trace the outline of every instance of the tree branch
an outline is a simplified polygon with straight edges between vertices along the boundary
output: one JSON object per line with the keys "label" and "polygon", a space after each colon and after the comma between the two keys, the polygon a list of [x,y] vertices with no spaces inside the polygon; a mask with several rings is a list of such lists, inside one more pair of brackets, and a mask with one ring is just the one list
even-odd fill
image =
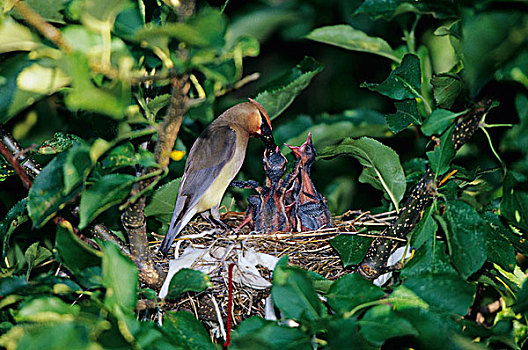
{"label": "tree branch", "polygon": [[[382,232],[381,236],[404,238],[416,225],[420,221],[423,211],[432,204],[437,189],[445,180],[437,177],[428,165],[425,173],[418,183],[416,184],[398,215],[391,225]],[[402,242],[380,238],[376,238],[372,242],[362,262],[358,265],[357,272],[368,279],[375,279],[390,270],[386,265],[389,257],[397,248],[403,245]],[[455,151],[459,150],[474,134],[477,130],[480,122],[485,114],[489,110],[492,101],[488,99],[484,99],[475,104],[468,112],[458,118],[456,122],[452,137]]]}

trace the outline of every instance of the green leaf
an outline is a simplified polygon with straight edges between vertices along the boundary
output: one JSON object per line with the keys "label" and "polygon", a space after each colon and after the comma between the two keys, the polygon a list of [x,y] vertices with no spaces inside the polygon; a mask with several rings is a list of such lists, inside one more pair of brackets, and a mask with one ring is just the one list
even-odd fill
{"label": "green leaf", "polygon": [[164,223],[169,223],[172,217],[176,201],[177,194],[181,179],[178,178],[158,188],[154,193],[149,203],[145,208],[145,214],[147,217],[151,216],[155,217]]}
{"label": "green leaf", "polygon": [[368,83],[363,83],[360,87],[366,87],[371,90],[396,100],[403,100],[408,99],[421,98],[420,89],[421,91],[421,77],[420,60],[417,55],[407,54],[403,58],[401,64],[393,70],[391,72],[388,78],[380,84]]}
{"label": "green leaf", "polygon": [[429,115],[423,124],[421,128],[423,134],[427,136],[437,135],[441,134],[451,125],[455,118],[459,116],[459,113],[454,113],[450,111],[442,109],[436,109]]}
{"label": "green leaf", "polygon": [[515,104],[519,121],[520,122],[507,131],[501,141],[501,149],[508,151],[519,151],[525,154],[528,152],[528,97],[523,94],[518,94],[515,98]]}
{"label": "green leaf", "polygon": [[173,38],[193,46],[204,47],[212,47],[220,50],[224,45],[224,34],[226,26],[226,22],[220,11],[209,8],[205,8],[196,15],[189,18],[188,22],[182,23],[169,23],[159,26],[147,26],[143,29],[139,29],[132,38],[137,41],[142,41],[157,40],[160,38]]}
{"label": "green leaf", "polygon": [[28,280],[32,269],[51,257],[52,257],[52,254],[47,248],[39,246],[39,242],[35,242],[29,246],[26,250],[24,254],[26,261],[28,265],[26,276]]}
{"label": "green leaf", "polygon": [[0,279],[0,297],[5,297],[23,289],[26,289],[29,285],[29,283],[24,276],[9,276],[8,277],[4,277]]}
{"label": "green leaf", "polygon": [[521,174],[513,172],[509,172],[504,179],[503,188],[503,197],[500,204],[500,210],[501,216],[505,217],[507,220],[515,226],[527,231],[528,229],[528,192],[521,190],[518,185],[520,184],[522,176]]}
{"label": "green leaf", "polygon": [[443,108],[450,108],[454,103],[456,99],[462,90],[463,85],[459,76],[455,74],[448,73],[434,74],[430,82],[433,88],[433,96],[436,103],[438,107]]}
{"label": "green leaf", "polygon": [[395,310],[401,310],[418,308],[422,308],[427,309],[429,306],[423,299],[419,298],[416,294],[405,286],[401,285],[395,288],[386,301],[393,305]]}
{"label": "green leaf", "polygon": [[201,322],[196,319],[193,314],[185,311],[175,312],[169,312],[171,311],[165,313],[163,320],[163,330],[166,331],[171,338],[174,344],[178,344],[178,348],[191,350],[194,349],[216,349],[211,341],[209,334]]}
{"label": "green leaf", "polygon": [[[525,29],[526,13],[513,10],[508,11],[504,11],[478,11],[480,12],[466,11],[462,12],[462,35],[463,39],[460,44],[459,52],[461,53],[464,68],[462,75],[469,88],[472,95],[475,95],[488,81],[492,79],[495,72],[498,69],[515,56],[526,44],[526,38],[519,40],[514,39],[516,33],[522,33]],[[486,40],[481,40],[481,38],[486,38]],[[509,25],[502,25],[505,23]]]}
{"label": "green leaf", "polygon": [[375,345],[379,346],[383,345],[386,340],[397,337],[410,336],[418,336],[419,334],[409,321],[395,313],[390,305],[378,305],[368,310],[359,322],[361,329],[361,334],[369,341]]}
{"label": "green leaf", "polygon": [[138,273],[136,265],[130,259],[124,255],[116,245],[111,243],[105,243],[103,249],[102,269],[103,283],[106,288],[106,292],[104,302],[107,307],[111,310],[118,308],[126,312],[132,312],[136,306],[138,285]]}
{"label": "green leaf", "polygon": [[38,37],[32,33],[30,29],[20,24],[10,17],[9,16],[4,18],[0,25],[0,53],[3,53],[17,51],[31,51],[38,48],[42,45]]}
{"label": "green leaf", "polygon": [[274,270],[273,277],[273,284],[271,294],[274,304],[286,317],[298,320],[306,319],[311,320],[315,320],[319,318],[323,315],[324,308],[316,293],[311,280],[308,276],[306,272],[295,266],[282,265],[278,264]]}
{"label": "green leaf", "polygon": [[440,138],[439,145],[435,145],[433,151],[426,152],[427,157],[432,170],[438,176],[442,175],[450,169],[451,162],[455,155],[455,150],[454,145],[452,141],[452,136],[454,129],[453,125],[449,130],[445,132],[443,136]]}
{"label": "green leaf", "polygon": [[418,110],[417,103],[415,99],[408,99],[410,100],[396,101],[395,105],[397,109],[397,112],[393,114],[387,114],[386,117],[387,123],[391,131],[395,133],[395,134],[405,129],[410,126],[422,124],[422,118]]}
{"label": "green leaf", "polygon": [[21,306],[16,318],[18,322],[30,321],[31,322],[47,322],[68,321],[72,321],[75,315],[79,314],[80,310],[80,306],[67,304],[57,297],[40,297],[29,301]]}
{"label": "green leaf", "polygon": [[310,336],[299,328],[288,327],[284,325],[280,325],[275,322],[262,319],[258,317],[250,317],[242,322],[233,333],[232,338],[232,346],[229,348],[234,350],[251,348],[257,350],[281,350],[312,349]]}
{"label": "green leaf", "polygon": [[309,84],[313,77],[317,74],[322,71],[323,67],[321,64],[311,57],[305,57],[300,63],[289,72],[283,76],[270,83],[254,98],[264,106],[269,115],[270,119],[278,117]]}
{"label": "green leaf", "polygon": [[22,224],[28,220],[27,213],[27,197],[18,202],[12,207],[9,210],[7,214],[0,223],[0,241],[2,245],[2,256],[5,260],[9,247],[9,240],[14,230]]}
{"label": "green leaf", "polygon": [[440,1],[434,0],[423,0],[419,2],[408,0],[365,0],[356,11],[355,14],[364,13],[374,20],[383,19],[388,21],[392,19],[393,17],[403,13],[414,12],[422,14],[431,13],[436,17],[441,18],[446,18],[453,17],[457,12],[457,8],[453,0],[444,0]]}
{"label": "green leaf", "polygon": [[83,229],[99,215],[112,206],[120,203],[127,198],[137,178],[135,176],[123,174],[111,174],[104,176],[81,194],[81,199],[79,209],[79,218],[80,216],[79,228]]}
{"label": "green leaf", "polygon": [[33,184],[28,193],[28,213],[33,222],[33,226],[38,228],[41,227],[48,221],[61,209],[80,191],[81,187],[77,187],[69,193],[64,194],[64,173],[63,169],[67,159],[68,152],[58,155],[46,165],[35,179]]}
{"label": "green leaf", "polygon": [[517,302],[513,305],[513,308],[516,313],[521,313],[519,312],[527,313],[528,309],[528,280],[526,280],[523,284],[521,288],[516,294],[516,298]]}
{"label": "green leaf", "polygon": [[64,23],[64,17],[61,13],[65,10],[68,0],[25,0],[30,7],[37,13],[47,21],[52,22],[60,23]]}
{"label": "green leaf", "polygon": [[28,91],[24,91],[19,88],[17,79],[20,73],[27,67],[28,67],[35,62],[28,59],[28,55],[25,53],[11,55],[9,58],[4,58],[0,70],[1,83],[0,86],[0,124],[4,124],[21,111],[43,97],[44,95]]}
{"label": "green leaf", "polygon": [[430,305],[432,309],[436,309],[445,312],[454,313],[460,315],[466,315],[473,301],[476,290],[476,284],[471,284],[461,279],[459,275],[455,273],[427,273],[409,277],[404,280],[404,285],[411,290],[418,296]]}
{"label": "green leaf", "polygon": [[90,147],[83,143],[82,144],[78,144],[69,149],[66,153],[66,158],[63,167],[63,172],[64,186],[61,192],[65,195],[77,188],[85,181],[94,165],[90,152]]}
{"label": "green leaf", "polygon": [[105,31],[108,28],[112,28],[114,22],[117,15],[126,8],[128,1],[126,0],[109,0],[102,2],[95,0],[83,0],[82,4],[81,19],[86,26],[96,31],[101,32]]}
{"label": "green leaf", "polygon": [[486,224],[473,207],[461,201],[448,201],[446,211],[444,216],[448,225],[449,230],[449,234],[448,238],[451,258],[454,265],[464,279],[468,279],[471,275],[480,269],[486,260],[487,256],[486,239]]}
{"label": "green leaf", "polygon": [[100,159],[100,163],[103,169],[110,172],[124,167],[135,166],[137,163],[136,153],[134,147],[131,142],[126,142],[114,148],[107,152],[105,156]]}
{"label": "green leaf", "polygon": [[326,295],[329,305],[336,311],[342,313],[349,312],[358,306],[381,298],[385,296],[385,292],[380,287],[376,286],[358,274],[349,274],[342,277],[333,283]]}
{"label": "green leaf", "polygon": [[72,85],[72,89],[68,90],[68,93],[65,99],[66,104],[72,111],[83,110],[107,115],[115,119],[122,119],[125,115],[127,107],[130,101],[130,87],[124,85],[124,82],[115,81],[111,84],[106,85],[104,84],[100,87],[96,87],[92,81],[90,66],[88,57],[80,53],[74,53],[64,58],[64,67],[68,74],[73,78]]}
{"label": "green leaf", "polygon": [[201,292],[210,287],[212,287],[212,284],[208,275],[202,272],[195,270],[187,268],[183,268],[176,273],[171,279],[166,299],[176,299],[182,294],[189,291],[197,292]]}
{"label": "green leaf", "polygon": [[363,350],[373,350],[378,348],[371,345],[364,339],[360,333],[359,327],[357,319],[353,317],[347,318],[342,318],[332,317],[328,322],[328,336],[327,334],[328,345],[323,348],[330,350],[352,349]]}
{"label": "green leaf", "polygon": [[515,242],[510,242],[510,237],[518,238],[519,236],[512,232],[510,228],[505,225],[500,219],[499,215],[491,212],[485,212],[480,215],[487,223],[489,227],[486,231],[486,237],[487,257],[488,261],[496,264],[508,272],[513,272],[516,265],[516,253],[513,245]]}
{"label": "green leaf", "polygon": [[417,250],[425,243],[430,242],[435,239],[434,238],[438,228],[438,225],[435,220],[433,220],[432,214],[433,210],[433,206],[428,207],[422,215],[422,217],[410,233],[409,237],[411,238],[411,247]]}
{"label": "green leaf", "polygon": [[102,253],[92,248],[87,244],[80,240],[72,231],[61,226],[57,228],[55,245],[60,257],[60,262],[64,264],[67,268],[73,272],[78,272],[84,269],[101,265],[101,261]]}
{"label": "green leaf", "polygon": [[400,59],[395,54],[389,44],[381,38],[368,36],[367,34],[360,30],[356,29],[349,25],[336,25],[317,28],[310,33],[305,37],[308,39],[324,43],[340,47],[350,50],[371,53],[383,56],[393,60],[399,63]]}
{"label": "green leaf", "polygon": [[331,239],[330,242],[332,246],[338,253],[342,262],[344,267],[355,265],[360,263],[364,257],[373,239],[374,238],[354,235],[341,234]]}
{"label": "green leaf", "polygon": [[413,258],[407,263],[405,265],[401,272],[402,278],[406,278],[416,276],[432,274],[451,274],[458,275],[455,269],[452,265],[446,253],[446,245],[443,241],[430,240],[416,250]]}
{"label": "green leaf", "polygon": [[390,148],[373,139],[363,137],[356,140],[348,138],[344,139],[339,145],[327,147],[322,151],[319,157],[323,159],[331,158],[340,155],[349,155],[358,159],[361,164],[365,167],[362,172],[359,181],[363,183],[370,183],[374,188],[385,191],[385,197],[393,202],[396,207],[403,197],[406,185],[404,172],[400,163],[399,156]]}

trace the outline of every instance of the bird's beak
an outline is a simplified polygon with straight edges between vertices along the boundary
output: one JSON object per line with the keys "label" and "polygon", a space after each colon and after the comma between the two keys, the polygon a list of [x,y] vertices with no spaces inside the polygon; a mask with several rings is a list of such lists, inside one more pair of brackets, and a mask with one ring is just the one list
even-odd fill
{"label": "bird's beak", "polygon": [[300,158],[301,156],[300,146],[292,146],[288,144],[285,143],[285,144],[293,153],[296,158]]}
{"label": "bird's beak", "polygon": [[249,98],[249,101],[256,106],[259,111],[261,115],[262,122],[260,128],[260,130],[256,133],[260,135],[267,147],[270,146],[274,146],[275,144],[272,133],[272,128],[270,119],[268,114],[264,107],[260,103],[253,99]]}

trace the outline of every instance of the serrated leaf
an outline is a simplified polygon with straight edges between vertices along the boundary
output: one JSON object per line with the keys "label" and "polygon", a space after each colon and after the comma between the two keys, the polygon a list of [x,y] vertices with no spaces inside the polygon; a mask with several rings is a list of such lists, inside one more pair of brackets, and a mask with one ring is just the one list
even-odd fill
{"label": "serrated leaf", "polygon": [[456,99],[462,90],[463,86],[461,80],[457,75],[449,73],[443,73],[441,74],[437,74],[432,77],[430,82],[433,88],[433,96],[436,103],[438,107],[445,108],[450,108],[454,103]]}
{"label": "serrated leaf", "polygon": [[358,274],[349,274],[342,277],[333,283],[326,295],[329,305],[336,311],[342,313],[348,312],[360,305],[372,301],[377,300],[385,296],[385,292],[380,287],[376,286]]}
{"label": "serrated leaf", "polygon": [[155,217],[164,223],[169,223],[172,217],[172,216],[181,179],[178,178],[158,188],[154,193],[149,203],[145,209],[145,216],[153,216]]}
{"label": "serrated leaf", "polygon": [[406,185],[404,173],[400,163],[399,156],[392,149],[373,139],[363,137],[356,140],[348,138],[342,141],[339,145],[327,147],[322,151],[319,157],[323,159],[331,158],[340,155],[348,155],[357,158],[364,168],[359,179],[360,182],[371,184],[374,188],[385,191],[385,197],[393,202],[396,207],[403,197]]}
{"label": "serrated leaf", "polygon": [[435,109],[427,118],[423,124],[421,128],[424,135],[429,136],[442,134],[452,123],[456,117],[460,116],[460,113],[454,113],[450,111],[442,109]]}
{"label": "serrated leaf", "polygon": [[410,126],[422,124],[422,118],[418,110],[417,103],[415,99],[408,99],[410,100],[396,101],[395,104],[397,111],[396,113],[386,115],[387,124],[392,132],[397,133],[405,129]]}
{"label": "serrated leaf", "polygon": [[375,91],[381,94],[396,100],[403,100],[408,99],[421,98],[420,92],[421,88],[421,77],[420,60],[417,55],[407,54],[403,58],[401,64],[393,70],[391,72],[388,78],[379,84],[371,83],[363,83],[360,87],[367,87],[370,91]]}
{"label": "serrated leaf", "polygon": [[371,53],[383,56],[399,62],[399,58],[397,58],[389,44],[381,38],[368,36],[367,34],[360,30],[356,29],[349,25],[336,25],[317,28],[310,33],[305,37],[308,39],[324,43],[340,47],[350,50]]}
{"label": "serrated leaf", "polygon": [[297,327],[293,328],[254,316],[247,319],[242,322],[233,333],[232,345],[229,349],[238,350],[247,349],[250,343],[251,349],[265,350],[263,349],[280,350],[311,349],[311,340],[309,335]]}
{"label": "serrated leaf", "polygon": [[341,234],[329,240],[333,248],[336,249],[340,257],[344,267],[346,267],[360,263],[364,257],[373,239],[372,237],[366,237],[354,235]]}
{"label": "serrated leaf", "polygon": [[203,349],[205,350],[210,349],[212,350],[216,348],[211,341],[209,334],[201,322],[194,317],[194,315],[186,311],[182,311],[178,312],[166,312],[163,319],[163,330],[166,331],[171,338],[173,343],[178,345],[181,349]]}
{"label": "serrated leaf", "polygon": [[361,328],[360,332],[366,339],[375,345],[379,346],[383,345],[386,340],[397,337],[410,336],[418,336],[419,334],[409,321],[395,313],[389,305],[378,305],[368,310],[359,322]]}
{"label": "serrated leaf", "polygon": [[132,312],[136,305],[137,300],[138,278],[138,273],[136,265],[127,257],[125,256],[115,244],[106,242],[103,247],[102,270],[103,283],[106,288],[104,303],[110,310],[115,311],[117,307],[127,313]]}
{"label": "serrated leaf", "polygon": [[453,125],[448,131],[446,131],[439,141],[439,145],[435,145],[433,151],[426,152],[427,157],[432,170],[438,176],[442,175],[449,170],[451,162],[454,157],[456,152],[452,140],[452,136],[454,129]]}
{"label": "serrated leaf", "polygon": [[308,276],[306,272],[297,267],[279,264],[277,264],[273,274],[273,284],[271,294],[275,305],[286,317],[298,320],[306,319],[311,320],[316,320],[322,316],[324,308],[316,293],[311,280]]}
{"label": "serrated leaf", "polygon": [[176,273],[172,278],[169,285],[168,293],[165,299],[175,299],[179,297],[182,293],[190,291],[197,292],[201,292],[211,286],[210,277],[206,274],[202,272],[195,270],[187,268],[183,268]]}
{"label": "serrated leaf", "polygon": [[80,191],[81,187],[79,185],[69,193],[64,194],[64,174],[63,169],[67,159],[67,152],[58,155],[46,165],[35,179],[33,184],[28,193],[28,213],[33,223],[33,227],[41,227],[48,221],[61,209]]}
{"label": "serrated leaf", "polygon": [[2,245],[2,258],[5,259],[9,248],[9,240],[14,230],[19,226],[28,220],[27,207],[27,198],[24,198],[11,207],[6,215],[0,223],[0,241]]}
{"label": "serrated leaf", "polygon": [[270,119],[278,117],[309,84],[313,77],[317,74],[322,71],[323,67],[321,64],[311,57],[305,57],[301,62],[288,73],[267,85],[268,86],[254,98],[264,106],[269,115]]}
{"label": "serrated leaf", "polygon": [[426,273],[409,277],[404,280],[404,285],[426,302],[434,309],[444,312],[454,313],[460,315],[466,315],[473,301],[476,290],[476,285],[467,282],[460,278],[459,274],[453,273]]}
{"label": "serrated leaf", "polygon": [[448,201],[445,217],[449,229],[449,233],[448,237],[450,249],[450,254],[454,265],[464,279],[468,279],[471,275],[480,269],[486,260],[487,256],[486,239],[486,224],[473,207],[461,201]]}
{"label": "serrated leaf", "polygon": [[519,239],[519,235],[514,234],[509,227],[506,226],[500,219],[499,215],[490,212],[481,213],[481,217],[485,220],[489,227],[486,231],[487,260],[498,265],[508,272],[513,272],[516,265],[516,253],[513,245],[515,245],[515,241],[510,241],[510,237]]}
{"label": "serrated leaf", "polygon": [[364,13],[374,20],[383,19],[388,21],[392,19],[393,17],[406,12],[427,13],[431,13],[440,18],[447,18],[455,16],[457,12],[457,8],[452,0],[444,0],[440,1],[436,0],[426,0],[418,2],[410,0],[365,0],[356,11],[355,14]]}
{"label": "serrated leaf", "polygon": [[137,178],[135,176],[123,174],[110,174],[104,176],[94,184],[82,192],[79,208],[79,218],[80,216],[79,228],[83,229],[99,215],[112,206],[120,203],[127,198]]}

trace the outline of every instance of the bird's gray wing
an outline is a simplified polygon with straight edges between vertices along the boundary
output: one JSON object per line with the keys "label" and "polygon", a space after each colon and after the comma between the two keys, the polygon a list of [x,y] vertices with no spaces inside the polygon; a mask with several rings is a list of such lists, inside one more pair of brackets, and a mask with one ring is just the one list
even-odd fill
{"label": "bird's gray wing", "polygon": [[200,199],[216,178],[227,163],[233,156],[235,152],[237,135],[235,131],[228,126],[213,128],[208,128],[203,132],[193,146],[189,154],[178,196],[185,196],[187,199],[186,208],[193,207]]}

